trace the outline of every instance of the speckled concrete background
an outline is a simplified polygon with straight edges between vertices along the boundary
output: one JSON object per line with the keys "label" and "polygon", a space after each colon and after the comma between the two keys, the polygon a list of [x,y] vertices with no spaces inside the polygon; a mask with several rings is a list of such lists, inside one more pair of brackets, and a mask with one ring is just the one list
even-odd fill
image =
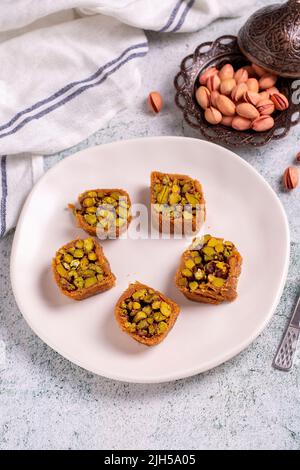
{"label": "speckled concrete background", "polygon": [[[117,383],[91,374],[71,364],[40,341],[25,323],[14,301],[9,278],[9,263],[12,235],[0,242],[0,299],[0,448],[35,449],[160,449],[300,449],[300,364],[298,360],[292,372],[287,374],[271,369],[273,357],[299,291],[300,279],[300,232],[299,189],[289,194],[282,192],[280,181],[284,168],[292,163],[296,152],[300,150],[299,126],[293,130],[288,138],[259,150],[250,150],[237,152],[264,176],[278,194],[286,210],[290,223],[292,243],[291,263],[287,285],[279,306],[269,326],[254,344],[233,360],[207,373],[174,383],[150,386]],[[197,133],[186,127],[173,103],[174,92],[172,82],[181,58],[193,51],[200,42],[213,39],[220,35],[237,32],[244,19],[218,21],[200,33],[192,35],[165,35],[149,34],[150,52],[143,64],[143,85],[131,110],[124,110],[106,126],[77,147],[47,159],[47,165],[84,147],[140,136],[161,135],[182,135],[196,137]],[[167,102],[160,117],[152,117],[145,110],[143,101],[150,89],[159,89]],[[269,4],[273,1],[261,0],[256,5]],[[1,354],[4,344],[6,351],[6,362]]]}

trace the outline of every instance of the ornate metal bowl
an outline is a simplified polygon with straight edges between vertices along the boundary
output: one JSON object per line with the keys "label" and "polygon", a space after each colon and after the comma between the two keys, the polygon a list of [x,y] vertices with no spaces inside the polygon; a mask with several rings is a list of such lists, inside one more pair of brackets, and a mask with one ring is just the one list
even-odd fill
{"label": "ornate metal bowl", "polygon": [[[280,77],[276,86],[280,91],[286,95],[290,103],[290,107],[287,111],[274,113],[275,125],[271,130],[259,133],[252,130],[244,131],[237,131],[231,128],[221,125],[214,126],[205,121],[204,112],[198,104],[195,98],[195,92],[198,86],[198,77],[206,69],[213,66],[221,67],[226,63],[231,63],[236,69],[250,63],[241,51],[239,47],[237,37],[225,35],[212,42],[206,42],[198,46],[194,53],[186,57],[182,62],[180,67],[180,71],[176,76],[174,82],[176,93],[175,101],[177,106],[182,110],[185,121],[192,127],[199,130],[206,139],[214,142],[236,147],[240,146],[262,146],[273,140],[285,137],[293,126],[300,122],[300,100],[295,99],[295,82],[291,79]],[[300,90],[300,82],[298,82],[298,87]]]}

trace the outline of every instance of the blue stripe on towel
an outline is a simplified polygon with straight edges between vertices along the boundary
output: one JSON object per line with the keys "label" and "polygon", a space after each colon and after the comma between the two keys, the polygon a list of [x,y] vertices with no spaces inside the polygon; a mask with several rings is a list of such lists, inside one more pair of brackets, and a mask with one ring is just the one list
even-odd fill
{"label": "blue stripe on towel", "polygon": [[179,0],[172,11],[168,20],[164,27],[159,30],[158,32],[165,32],[172,24],[177,14],[180,7],[185,0]]}
{"label": "blue stripe on towel", "polygon": [[[71,89],[77,85],[86,83],[93,80],[99,76],[109,67],[120,61],[124,56],[127,53],[135,49],[143,47],[148,47],[148,43],[144,42],[130,46],[125,50],[115,59],[107,63],[99,68],[94,74],[90,76],[85,79],[72,82],[62,88],[47,98],[39,101],[33,105],[19,112],[8,122],[0,126],[0,131],[4,130],[8,128],[13,124],[21,117],[26,114],[31,112],[65,94]],[[3,137],[10,134],[9,133],[5,133]]]}
{"label": "blue stripe on towel", "polygon": [[106,78],[119,69],[123,65],[135,58],[144,56],[148,53],[146,51],[144,52],[134,53],[129,56],[121,62],[120,62],[112,69],[103,76],[98,81],[91,84],[88,84],[80,88],[64,98],[59,102],[54,104],[46,109],[32,116],[27,117],[19,124],[11,130],[4,133],[0,134],[0,139],[13,134],[22,128],[28,123],[33,120],[38,119],[46,115],[70,101],[85,91],[98,85],[99,85],[106,80]]}
{"label": "blue stripe on towel", "polygon": [[183,24],[189,11],[192,7],[195,2],[195,0],[190,0],[186,6],[177,24],[171,31],[171,32],[175,32],[179,31]]}
{"label": "blue stripe on towel", "polygon": [[6,213],[7,191],[7,177],[6,160],[6,156],[2,156],[1,159],[1,179],[2,191],[0,208],[1,220],[1,224],[0,237],[1,237],[5,234],[6,230]]}

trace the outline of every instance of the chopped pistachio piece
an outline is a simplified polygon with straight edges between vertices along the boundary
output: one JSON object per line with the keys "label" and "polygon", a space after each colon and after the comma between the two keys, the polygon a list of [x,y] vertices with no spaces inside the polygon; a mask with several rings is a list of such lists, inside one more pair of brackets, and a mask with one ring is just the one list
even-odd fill
{"label": "chopped pistachio piece", "polygon": [[94,246],[94,242],[92,238],[89,238],[85,239],[83,243],[85,252],[88,253],[89,253],[93,250]]}
{"label": "chopped pistachio piece", "polygon": [[94,198],[88,197],[87,199],[86,197],[83,201],[83,206],[88,207],[94,206],[95,202],[96,202]]}
{"label": "chopped pistachio piece", "polygon": [[192,282],[190,282],[189,285],[190,289],[192,292],[198,289],[198,283],[194,281]]}
{"label": "chopped pistachio piece", "polygon": [[93,226],[97,224],[97,219],[96,215],[92,214],[85,214],[84,217],[85,220],[88,224]]}
{"label": "chopped pistachio piece", "polygon": [[82,289],[84,286],[84,281],[82,277],[76,277],[78,278],[74,279],[74,284],[78,289]]}
{"label": "chopped pistachio piece", "polygon": [[141,309],[141,305],[140,302],[135,301],[135,302],[132,303],[132,308],[135,310],[139,310]]}
{"label": "chopped pistachio piece", "polygon": [[56,267],[57,271],[60,276],[64,278],[68,278],[68,271],[64,268],[62,264],[59,263]]}
{"label": "chopped pistachio piece", "polygon": [[164,316],[169,317],[171,314],[171,309],[170,305],[165,302],[161,302],[160,310],[161,312]]}
{"label": "chopped pistachio piece", "polygon": [[79,249],[76,249],[74,252],[73,256],[75,257],[73,258],[83,258],[84,254],[83,250]]}
{"label": "chopped pistachio piece", "polygon": [[193,259],[190,259],[185,262],[185,267],[190,270],[194,268],[195,266],[195,261],[194,263]]}
{"label": "chopped pistachio piece", "polygon": [[91,287],[92,286],[98,282],[97,277],[95,276],[91,277],[87,277],[89,278],[85,279],[84,283],[84,287],[87,288]]}
{"label": "chopped pistachio piece", "polygon": [[64,261],[69,264],[73,261],[73,256],[67,253],[64,255]]}
{"label": "chopped pistachio piece", "polygon": [[181,196],[178,194],[172,193],[169,198],[169,203],[170,205],[174,205],[178,204],[181,200]]}
{"label": "chopped pistachio piece", "polygon": [[166,186],[164,186],[162,190],[158,193],[157,198],[157,202],[160,204],[166,204],[168,201],[169,194],[171,189]]}
{"label": "chopped pistachio piece", "polygon": [[193,272],[189,269],[183,269],[182,272],[183,276],[186,277],[191,277],[193,276]]}
{"label": "chopped pistachio piece", "polygon": [[185,196],[187,200],[190,205],[195,206],[199,204],[199,199],[193,195],[187,192],[185,195]]}
{"label": "chopped pistachio piece", "polygon": [[221,253],[224,252],[224,248],[225,248],[223,244],[218,244],[215,246],[215,250],[217,253]]}
{"label": "chopped pistachio piece", "polygon": [[145,312],[141,311],[140,311],[134,316],[134,322],[137,323],[141,320],[145,319],[147,318],[147,314]]}
{"label": "chopped pistachio piece", "polygon": [[165,320],[165,316],[161,313],[159,312],[155,312],[153,316],[154,320],[157,322],[159,322]]}
{"label": "chopped pistachio piece", "polygon": [[86,194],[91,198],[96,198],[97,196],[97,192],[95,191],[90,191]]}
{"label": "chopped pistachio piece", "polygon": [[166,322],[162,321],[158,323],[157,330],[159,334],[161,334],[165,332],[167,330],[168,326]]}
{"label": "chopped pistachio piece", "polygon": [[213,256],[215,255],[215,251],[214,248],[208,246],[204,246],[206,247],[203,247],[202,251],[205,255],[209,256]]}
{"label": "chopped pistachio piece", "polygon": [[152,305],[152,309],[155,310],[159,310],[161,305],[161,302],[159,301],[154,301]]}

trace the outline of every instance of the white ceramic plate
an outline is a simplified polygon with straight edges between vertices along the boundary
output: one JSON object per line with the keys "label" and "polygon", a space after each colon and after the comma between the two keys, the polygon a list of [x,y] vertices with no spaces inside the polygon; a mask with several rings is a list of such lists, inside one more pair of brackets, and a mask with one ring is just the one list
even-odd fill
{"label": "white ceramic plate", "polygon": [[[200,140],[172,137],[158,137],[119,142],[88,149],[65,159],[45,174],[32,191],[23,209],[15,235],[11,259],[11,278],[14,293],[19,307],[29,325],[41,339],[66,358],[90,371],[110,378],[131,382],[163,382],[190,376],[210,369],[233,357],[249,345],[264,329],[278,304],[286,278],[289,255],[289,231],[286,216],[277,196],[260,175],[249,165],[233,153],[221,147]],[[85,189],[97,187],[120,187],[129,191],[133,202],[149,203],[149,177],[152,170],[189,174],[202,182],[207,202],[207,222],[202,232],[224,237],[234,242],[243,256],[244,264],[239,286],[239,298],[234,302],[216,306],[210,306],[189,302],[175,289],[173,279],[181,254],[189,246],[190,240],[154,240],[148,239],[103,241],[104,250],[117,277],[117,285],[112,290],[81,302],[75,302],[61,295],[52,278],[50,263],[56,250],[67,241],[86,234],[76,227],[71,215],[65,208],[69,202],[75,202],[77,195]],[[139,280],[165,293],[181,305],[182,312],[174,328],[164,342],[153,348],[142,346],[120,331],[115,321],[113,312],[115,303],[131,281]],[[143,237],[147,239],[147,232],[142,232]]]}

